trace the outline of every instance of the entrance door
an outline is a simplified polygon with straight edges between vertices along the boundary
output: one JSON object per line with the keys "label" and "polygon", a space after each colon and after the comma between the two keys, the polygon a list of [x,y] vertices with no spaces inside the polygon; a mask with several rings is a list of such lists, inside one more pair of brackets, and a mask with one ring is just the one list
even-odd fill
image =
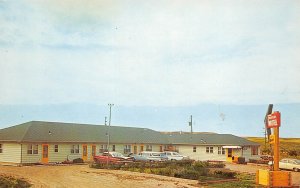
{"label": "entrance door", "polygon": [[96,146],[94,145],[93,144],[91,148],[92,152],[91,158],[92,162],[94,159],[95,154],[96,156]]}
{"label": "entrance door", "polygon": [[82,158],[85,162],[87,159],[87,145],[83,145],[82,152],[83,150],[82,156]]}
{"label": "entrance door", "polygon": [[144,146],[142,144],[140,147],[140,152],[144,151]]}
{"label": "entrance door", "polygon": [[42,163],[48,163],[48,151],[49,147],[48,144],[42,144]]}
{"label": "entrance door", "polygon": [[232,162],[233,150],[232,148],[228,148],[227,151],[227,161]]}
{"label": "entrance door", "polygon": [[134,146],[134,154],[137,154],[137,146]]}

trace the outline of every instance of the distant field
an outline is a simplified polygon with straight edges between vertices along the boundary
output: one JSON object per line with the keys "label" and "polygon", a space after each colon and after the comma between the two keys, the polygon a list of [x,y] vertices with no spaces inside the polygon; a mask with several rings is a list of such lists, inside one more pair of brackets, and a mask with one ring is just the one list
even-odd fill
{"label": "distant field", "polygon": [[[297,158],[300,158],[300,138],[280,138],[280,144],[281,158],[284,157],[291,157],[288,155],[289,151],[295,150],[298,153]],[[251,141],[256,142],[261,144],[261,149],[264,149],[265,147],[265,141],[263,137],[247,137],[246,139],[250,140]],[[266,147],[269,148],[269,145],[268,142]],[[294,158],[295,158],[295,156],[291,156]]]}

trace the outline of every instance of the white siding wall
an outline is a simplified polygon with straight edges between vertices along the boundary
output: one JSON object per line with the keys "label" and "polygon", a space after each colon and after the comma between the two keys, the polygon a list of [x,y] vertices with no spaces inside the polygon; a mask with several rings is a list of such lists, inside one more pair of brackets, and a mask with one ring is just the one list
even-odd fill
{"label": "white siding wall", "polygon": [[[71,160],[78,158],[82,158],[82,146],[87,145],[88,156],[87,157],[87,161],[93,161],[92,152],[92,145],[96,145],[96,155],[100,155],[100,144],[79,144],[79,149],[79,154],[71,154],[71,146],[74,145],[78,145],[78,144],[72,144],[50,143],[49,146],[49,162],[62,162],[66,160]],[[206,160],[211,160],[226,161],[227,157],[227,151],[225,155],[218,154],[218,146],[207,146],[209,147],[213,147],[213,153],[206,153],[206,146],[196,146],[196,152],[193,152],[193,145],[177,145],[176,147],[180,154],[188,156],[192,159],[197,160],[205,161]],[[0,162],[11,162],[20,163],[21,159],[21,149],[20,144],[3,144],[3,153],[0,153]],[[38,154],[27,154],[28,144],[22,144],[22,163],[33,163],[42,162],[42,144],[38,144]],[[233,149],[233,156],[245,156],[246,160],[259,158],[259,155],[251,155],[251,149],[250,147],[245,150],[237,149]],[[115,151],[119,152],[124,154],[124,144],[113,144],[113,142],[110,146],[110,151],[112,151],[112,145],[115,145]],[[160,152],[160,145],[152,145],[152,151]],[[145,146],[144,147],[144,152],[146,149],[146,144],[136,144],[137,148],[137,152],[140,152],[141,145]],[[131,146],[131,153],[133,153],[134,148],[134,144],[127,144]],[[54,152],[54,146],[58,144],[58,152]]]}
{"label": "white siding wall", "polygon": [[[148,144],[113,144],[111,145],[110,146],[110,151],[112,151],[112,145],[113,145],[117,146],[115,147],[115,151],[120,153],[124,154],[124,145],[131,145],[131,153],[135,152],[134,151],[134,146],[137,146],[137,151],[138,153],[141,152],[141,146],[144,146],[144,151],[146,151],[146,145]],[[152,145],[152,151],[159,152],[160,150],[160,146],[162,145],[156,145],[150,144],[148,145]],[[100,147],[100,144],[96,145],[99,147]],[[99,148],[98,151],[99,153]]]}
{"label": "white siding wall", "polygon": [[[42,152],[41,154],[42,150],[42,145],[40,144],[38,144],[38,154],[27,154],[28,146],[28,144],[22,144],[22,159],[21,163],[36,163],[41,162]],[[32,144],[37,144],[35,143],[29,143]]]}
{"label": "white siding wall", "polygon": [[216,146],[207,146],[209,147],[213,147],[213,153],[206,153],[206,146],[196,146],[196,152],[193,152],[193,146],[187,146],[179,145],[181,146],[176,146],[178,149],[180,154],[184,155],[189,157],[190,159],[203,161],[210,160],[226,161],[226,155],[218,154],[218,147]]}
{"label": "white siding wall", "polygon": [[[82,144],[63,144],[56,143],[54,144],[49,144],[49,162],[62,162],[67,160],[71,161],[74,159],[78,158],[82,158]],[[71,153],[71,151],[72,145],[79,145],[79,153]],[[55,145],[58,145],[58,152],[56,152],[54,151],[55,147]]]}
{"label": "white siding wall", "polygon": [[20,163],[21,159],[21,145],[16,143],[1,143],[0,144],[2,144],[2,153],[0,153],[0,162],[15,163]]}
{"label": "white siding wall", "polygon": [[[253,155],[251,153],[251,147],[247,147],[249,148],[243,150],[243,155],[248,163],[249,159],[259,159],[260,157],[260,155]],[[258,148],[258,154],[260,153],[260,148]]]}

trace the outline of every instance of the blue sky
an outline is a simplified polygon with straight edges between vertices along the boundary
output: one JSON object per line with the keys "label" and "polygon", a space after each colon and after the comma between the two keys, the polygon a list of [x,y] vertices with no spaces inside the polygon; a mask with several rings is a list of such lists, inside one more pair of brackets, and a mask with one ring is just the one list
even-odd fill
{"label": "blue sky", "polygon": [[[114,123],[119,125],[148,127],[158,130],[186,130],[189,115],[194,114],[196,123],[195,129],[199,131],[210,131],[243,135],[261,135],[263,125],[262,120],[268,104],[274,103],[275,110],[282,110],[286,129],[282,128],[282,135],[286,137],[300,137],[299,118],[295,112],[300,112],[300,52],[300,1],[204,1],[87,1],[80,0],[70,1],[47,0],[42,2],[34,0],[22,1],[12,1],[0,0],[0,116],[0,128],[31,120],[63,121],[85,123],[102,123],[108,112],[107,103],[114,103]],[[220,120],[220,113],[226,113],[225,121]],[[252,127],[245,132],[245,127]]]}

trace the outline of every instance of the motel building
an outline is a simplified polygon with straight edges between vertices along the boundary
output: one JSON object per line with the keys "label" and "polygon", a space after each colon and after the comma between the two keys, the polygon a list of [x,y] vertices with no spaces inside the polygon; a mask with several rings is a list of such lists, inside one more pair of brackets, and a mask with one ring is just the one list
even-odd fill
{"label": "motel building", "polygon": [[245,157],[246,161],[250,159],[258,159],[260,151],[259,144],[231,134],[199,133],[195,134],[187,133],[163,133],[146,128],[127,127],[83,124],[34,121],[29,122],[2,129],[0,129],[0,163],[15,163],[19,164],[38,163],[59,163],[65,161],[81,158],[86,162],[93,161],[93,156],[102,154],[108,147],[108,134],[110,139],[109,151],[114,151],[122,153],[125,155],[132,153],[136,154],[142,151],[155,151],[159,152],[168,151],[176,151],[183,155],[189,156],[191,159],[204,161],[207,160],[226,161],[231,162],[233,157]]}

